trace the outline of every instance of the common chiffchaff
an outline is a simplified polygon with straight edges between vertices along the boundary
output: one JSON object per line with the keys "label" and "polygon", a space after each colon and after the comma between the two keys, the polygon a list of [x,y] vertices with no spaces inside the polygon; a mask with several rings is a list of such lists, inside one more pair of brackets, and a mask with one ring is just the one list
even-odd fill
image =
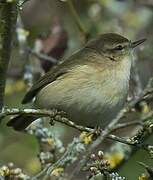
{"label": "common chiffchaff", "polygon": [[[131,42],[126,38],[120,35],[111,33],[101,35],[97,38],[89,42],[82,48],[49,72],[47,73],[34,84],[30,90],[25,96],[22,103],[29,103],[35,96],[36,98],[35,103],[37,107],[45,109],[56,109],[65,111],[69,120],[73,121],[77,124],[90,127],[99,126],[104,127],[114,118],[124,105],[128,91],[132,58],[131,51],[132,53],[132,49],[146,40],[142,39],[135,42]],[[30,123],[36,119],[35,117],[24,116],[20,115],[9,121],[7,125],[12,126],[16,130],[24,130]]]}

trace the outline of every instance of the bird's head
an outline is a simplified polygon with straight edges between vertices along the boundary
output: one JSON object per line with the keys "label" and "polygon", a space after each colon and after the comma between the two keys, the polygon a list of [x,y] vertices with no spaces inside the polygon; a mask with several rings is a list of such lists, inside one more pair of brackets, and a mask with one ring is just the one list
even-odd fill
{"label": "bird's head", "polygon": [[94,49],[103,55],[107,57],[112,60],[120,60],[125,58],[123,57],[130,56],[132,50],[137,46],[143,43],[146,39],[142,39],[133,42],[122,36],[114,33],[106,33],[108,34],[104,34],[93,40],[87,43],[86,47]]}

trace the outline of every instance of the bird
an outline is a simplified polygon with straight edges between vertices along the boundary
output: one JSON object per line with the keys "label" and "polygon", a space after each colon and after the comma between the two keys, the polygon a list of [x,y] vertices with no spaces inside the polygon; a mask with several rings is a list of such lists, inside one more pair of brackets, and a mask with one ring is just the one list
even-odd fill
{"label": "bird", "polygon": [[[35,98],[34,103],[36,107],[49,110],[54,109],[65,112],[68,119],[79,125],[87,127],[99,127],[103,128],[110,123],[112,119],[116,117],[120,110],[124,107],[128,93],[131,70],[133,49],[137,46],[143,43],[146,39],[142,39],[133,42],[118,34],[114,33],[105,33],[107,34],[102,34],[86,43],[82,48],[60,63],[48,72],[37,81],[33,85],[24,97],[22,102],[23,104],[31,102]],[[15,117],[8,122],[6,126],[13,127],[16,131],[21,131],[28,127],[32,122],[38,118],[38,117],[30,115],[22,115],[22,114]]]}

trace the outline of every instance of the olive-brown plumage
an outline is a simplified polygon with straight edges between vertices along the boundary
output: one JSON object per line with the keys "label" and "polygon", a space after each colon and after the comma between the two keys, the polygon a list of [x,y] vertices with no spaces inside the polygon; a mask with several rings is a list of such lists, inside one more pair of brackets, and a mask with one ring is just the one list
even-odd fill
{"label": "olive-brown plumage", "polygon": [[[78,124],[91,127],[98,126],[104,127],[107,124],[115,117],[124,104],[128,91],[132,56],[131,55],[131,49],[145,41],[145,39],[140,40],[133,43],[127,39],[117,34],[110,33],[104,34],[86,44],[83,48],[64,61],[56,67],[47,73],[35,83],[28,93],[24,96],[23,103],[30,102],[36,96],[35,105],[40,108],[50,109],[55,108],[59,110],[64,110],[66,113],[68,118]],[[36,117],[18,116],[8,122],[8,126],[13,126],[17,130],[22,130],[28,126]]]}

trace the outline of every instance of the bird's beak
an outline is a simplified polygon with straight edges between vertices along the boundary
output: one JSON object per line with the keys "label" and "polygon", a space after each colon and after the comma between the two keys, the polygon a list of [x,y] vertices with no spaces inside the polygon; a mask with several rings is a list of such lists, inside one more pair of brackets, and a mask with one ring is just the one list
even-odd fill
{"label": "bird's beak", "polygon": [[134,48],[139,45],[146,41],[148,39],[142,39],[131,43],[131,48]]}

